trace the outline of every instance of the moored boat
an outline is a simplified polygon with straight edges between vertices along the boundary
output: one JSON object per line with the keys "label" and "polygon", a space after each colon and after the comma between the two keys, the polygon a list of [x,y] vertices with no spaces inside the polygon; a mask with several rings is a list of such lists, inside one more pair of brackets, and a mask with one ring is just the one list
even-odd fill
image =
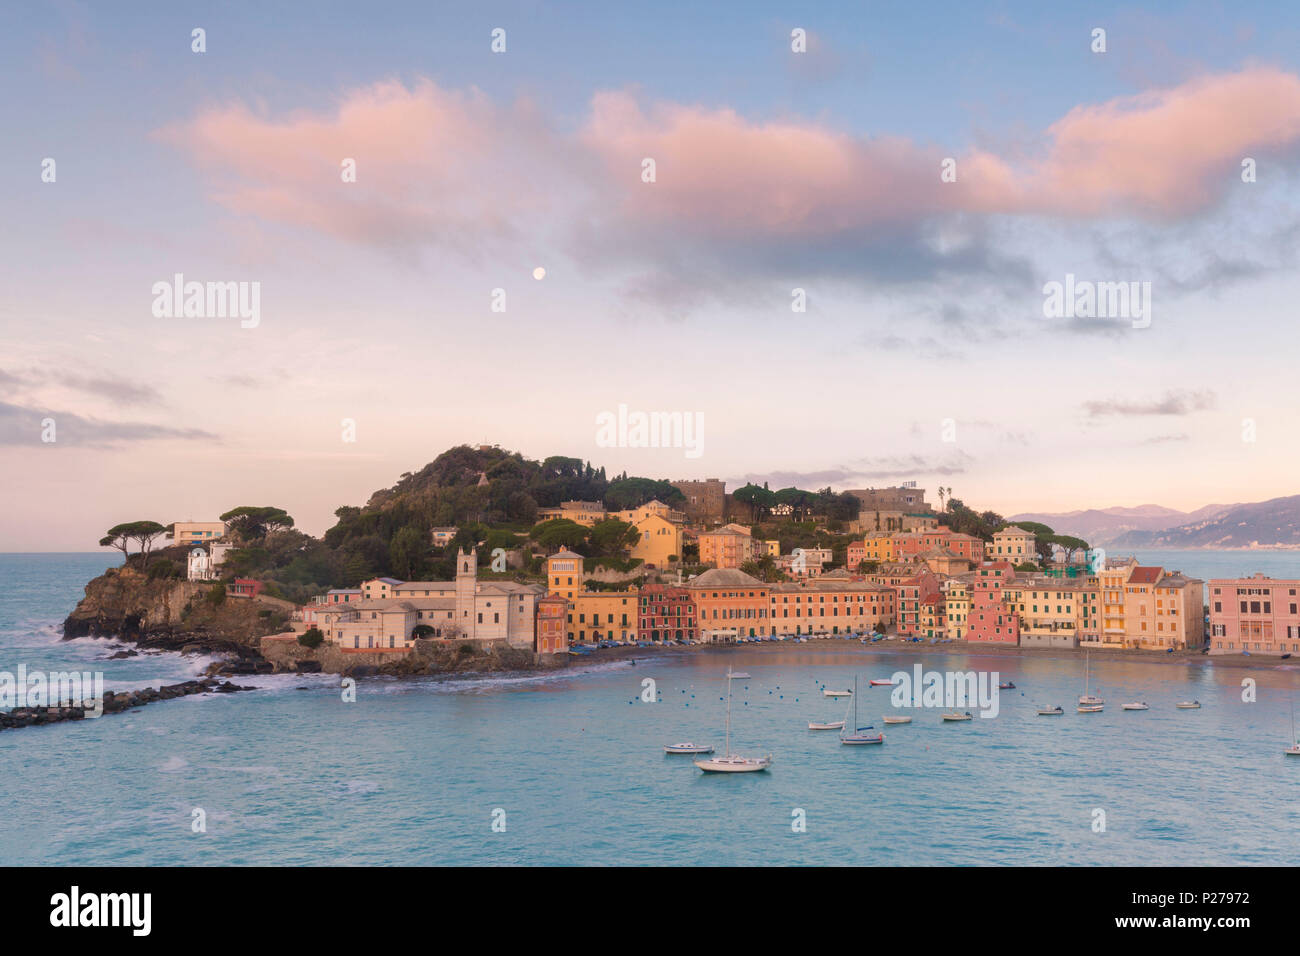
{"label": "moored boat", "polygon": [[1129,711],[1144,711],[1149,710],[1149,706],[1144,702],[1131,702],[1122,705],[1122,710]]}
{"label": "moored boat", "polygon": [[729,669],[727,676],[727,685],[725,729],[725,754],[720,757],[708,757],[694,761],[695,766],[705,773],[731,773],[763,771],[768,769],[772,762],[771,755],[751,758],[735,754],[730,751],[730,720],[732,689],[732,682],[738,675]]}
{"label": "moored boat", "polygon": [[1198,699],[1191,701],[1181,701],[1176,703],[1176,709],[1200,709],[1201,705]]}
{"label": "moored boat", "polygon": [[695,761],[696,766],[705,772],[724,773],[751,772],[767,770],[771,765],[771,757],[748,758],[736,755],[709,758]]}
{"label": "moored boat", "polygon": [[968,721],[972,719],[970,712],[959,713],[955,712],[942,714],[942,720],[950,722],[964,721]]}
{"label": "moored boat", "polygon": [[858,681],[855,675],[854,692],[852,700],[852,722],[853,732],[847,734],[842,730],[840,736],[840,742],[844,745],[868,745],[883,744],[884,740],[883,732],[875,735],[865,734],[864,732],[875,728],[870,725],[863,727],[857,726],[857,698],[856,693]]}
{"label": "moored boat", "polygon": [[672,754],[712,754],[715,748],[706,744],[696,744],[692,742],[683,742],[664,746],[665,753]]}
{"label": "moored boat", "polygon": [[839,721],[821,723],[817,722],[808,722],[808,730],[841,730],[845,725],[845,721],[841,720]]}
{"label": "moored boat", "polygon": [[1055,715],[1062,715],[1064,712],[1062,707],[1058,706],[1054,706],[1050,707],[1041,707],[1037,708],[1037,714],[1050,716]]}
{"label": "moored boat", "polygon": [[1102,712],[1104,709],[1104,705],[1100,703],[1080,703],[1077,708],[1077,713],[1093,713]]}
{"label": "moored boat", "polygon": [[906,724],[911,722],[913,718],[910,716],[891,716],[887,715],[883,717],[883,722],[886,724]]}
{"label": "moored boat", "polygon": [[[1100,697],[1090,693],[1090,651],[1085,651],[1085,692],[1078,700],[1079,712],[1095,712],[1101,709],[1105,701]],[[1084,710],[1085,706],[1090,709]]]}
{"label": "moored boat", "polygon": [[824,687],[823,692],[824,697],[831,698],[835,698],[848,697],[852,696],[852,691],[846,690],[832,690]]}
{"label": "moored boat", "polygon": [[868,683],[872,686],[893,686],[893,679],[871,679]]}
{"label": "moored boat", "polygon": [[1009,682],[1002,683],[998,685],[999,690],[1005,690],[1016,689],[1015,683],[1011,681],[1007,681]]}

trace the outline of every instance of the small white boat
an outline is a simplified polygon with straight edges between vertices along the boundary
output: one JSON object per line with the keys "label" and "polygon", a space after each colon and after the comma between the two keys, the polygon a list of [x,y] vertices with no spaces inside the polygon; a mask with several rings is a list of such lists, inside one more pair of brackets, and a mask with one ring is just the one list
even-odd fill
{"label": "small white boat", "polygon": [[893,686],[893,679],[873,679],[868,682],[872,686]]}
{"label": "small white boat", "polygon": [[1129,711],[1144,711],[1149,710],[1149,706],[1144,702],[1131,702],[1122,705],[1122,710]]}
{"label": "small white boat", "polygon": [[968,712],[962,713],[953,712],[942,714],[942,720],[950,722],[963,721],[968,721],[972,719],[972,715]]}
{"label": "small white boat", "polygon": [[664,746],[665,753],[672,754],[710,754],[714,753],[714,747],[706,744],[696,744],[692,742],[683,742]]}
{"label": "small white boat", "polygon": [[1057,715],[1063,715],[1064,712],[1062,707],[1058,706],[1051,707],[1039,707],[1036,711],[1038,715],[1052,716]]}
{"label": "small white boat", "polygon": [[1077,708],[1077,713],[1094,713],[1101,712],[1105,709],[1102,703],[1081,703]]}
{"label": "small white boat", "polygon": [[844,728],[845,721],[841,720],[833,722],[808,722],[808,730],[839,730]]}
{"label": "small white boat", "polygon": [[1285,749],[1284,754],[1292,756],[1300,756],[1300,743],[1297,744]]}
{"label": "small white boat", "polygon": [[1176,703],[1176,708],[1181,709],[1200,709],[1201,706],[1198,699],[1191,701],[1181,701]]}
{"label": "small white boat", "polygon": [[751,675],[746,672],[735,672],[731,675],[733,679],[750,679]]}
{"label": "small white boat", "polygon": [[913,718],[910,716],[889,716],[887,715],[883,717],[883,722],[886,724],[906,724],[911,722]]}
{"label": "small white boat", "polygon": [[824,687],[823,692],[824,697],[832,698],[852,697],[852,692],[848,690],[832,690]]}

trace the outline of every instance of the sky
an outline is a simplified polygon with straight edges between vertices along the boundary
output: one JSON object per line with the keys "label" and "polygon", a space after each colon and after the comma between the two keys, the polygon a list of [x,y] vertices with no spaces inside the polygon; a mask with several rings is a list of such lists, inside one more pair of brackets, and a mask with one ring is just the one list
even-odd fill
{"label": "sky", "polygon": [[[534,458],[565,454],[629,474],[848,489],[913,482],[1005,514],[1153,503],[1182,509],[1295,494],[1300,451],[1290,428],[1297,397],[1297,159],[1300,155],[1300,8],[1280,3],[666,3],[57,3],[5,4],[0,20],[0,493],[0,551],[92,550],[108,526],[127,520],[205,520],[244,504],[284,506],[310,534],[454,444],[494,443]],[[690,439],[647,448],[636,430],[601,431],[622,409],[626,419],[675,412],[694,425]],[[206,294],[228,282],[247,296],[245,313],[222,310]],[[178,276],[199,288],[191,309],[165,301]],[[1053,308],[1053,282],[1076,308]],[[1111,294],[1074,299],[1095,282]]]}

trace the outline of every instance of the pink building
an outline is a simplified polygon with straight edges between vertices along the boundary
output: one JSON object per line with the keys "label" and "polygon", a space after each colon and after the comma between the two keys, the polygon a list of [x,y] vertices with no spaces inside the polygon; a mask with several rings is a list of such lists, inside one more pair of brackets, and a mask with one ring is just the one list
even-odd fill
{"label": "pink building", "polygon": [[923,611],[927,605],[932,607],[937,602],[942,604],[942,594],[938,579],[929,569],[922,566],[916,575],[895,586],[897,613],[897,631],[900,636],[906,637],[918,635],[922,632]]}
{"label": "pink building", "polygon": [[1300,653],[1300,579],[1272,579],[1260,573],[1248,578],[1230,579],[1213,579],[1209,581],[1210,654],[1226,654],[1243,652],[1278,655]]}
{"label": "pink building", "polygon": [[1004,598],[1003,588],[1014,578],[1014,571],[1010,562],[1002,561],[981,565],[973,571],[974,576],[966,640],[1019,645],[1019,617]]}

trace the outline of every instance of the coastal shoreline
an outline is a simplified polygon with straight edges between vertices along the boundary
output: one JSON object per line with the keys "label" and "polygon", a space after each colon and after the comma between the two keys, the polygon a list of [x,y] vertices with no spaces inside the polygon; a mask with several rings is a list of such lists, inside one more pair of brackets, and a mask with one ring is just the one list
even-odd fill
{"label": "coastal shoreline", "polygon": [[1016,658],[1035,660],[1082,661],[1087,650],[1094,661],[1134,661],[1185,666],[1219,666],[1237,669],[1249,668],[1300,669],[1300,658],[1283,659],[1273,656],[1216,655],[1202,654],[1199,650],[1170,653],[1163,651],[1104,648],[1038,648],[957,641],[942,644],[912,643],[895,639],[864,645],[858,639],[838,637],[812,640],[798,643],[787,641],[735,644],[677,645],[599,649],[570,660],[596,662],[655,656],[667,653],[706,653],[729,654],[738,652],[776,655],[817,652],[874,656],[886,653],[946,654],[973,657]]}

